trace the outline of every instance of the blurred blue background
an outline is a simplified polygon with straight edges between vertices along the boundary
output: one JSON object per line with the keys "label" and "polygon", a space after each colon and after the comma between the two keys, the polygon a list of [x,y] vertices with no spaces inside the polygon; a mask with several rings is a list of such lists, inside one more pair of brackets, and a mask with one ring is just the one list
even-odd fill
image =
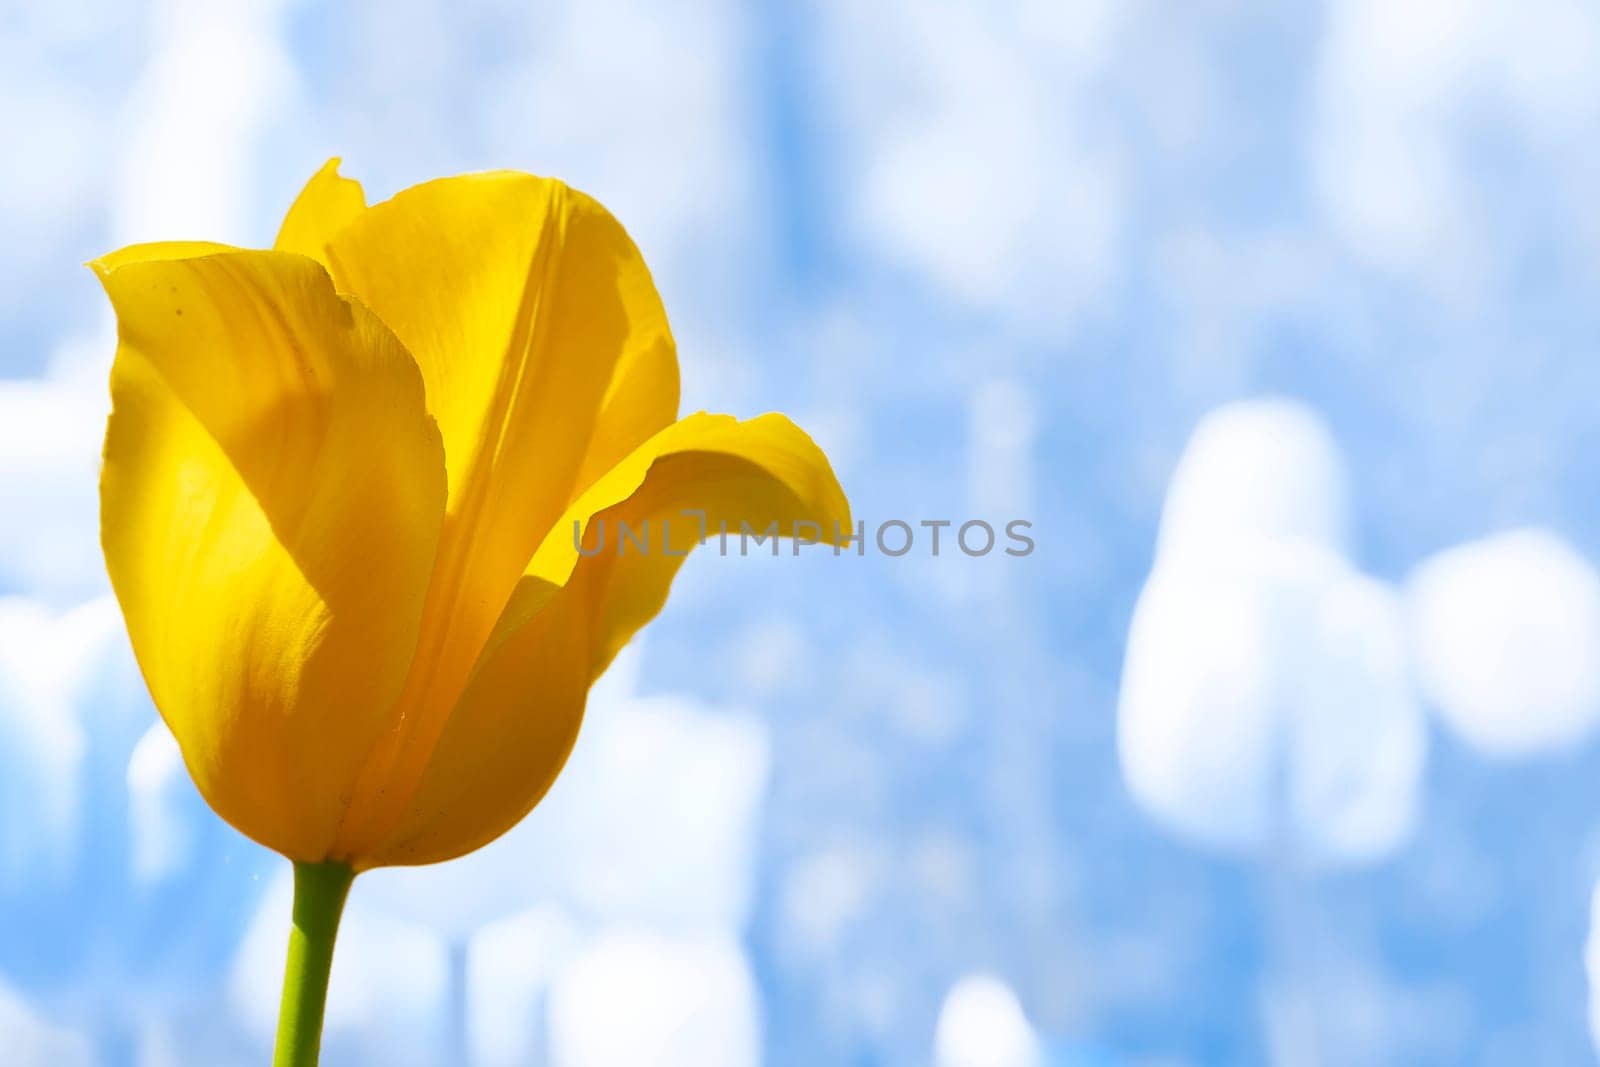
{"label": "blurred blue background", "polygon": [[358,882],[335,970],[328,1064],[988,1065],[1569,1063],[1591,1060],[1588,936],[1600,851],[1600,521],[1594,453],[1600,445],[1600,10],[1587,0],[842,2],[359,3],[10,1],[0,6],[0,1034],[8,1064],[265,1063],[287,928],[284,868],[205,811],[143,692],[98,560],[94,485],[114,327],[84,259],[135,239],[204,238],[262,247],[304,178],[334,154],[375,199],[437,174],[506,166],[559,176],[600,198],[628,225],[652,266],[679,338],[686,410],[790,411],[826,448],[864,519],[1032,521],[1037,548],[1029,557],[933,555],[692,560],[664,614],[600,685],[568,774],[520,829],[469,860]]}

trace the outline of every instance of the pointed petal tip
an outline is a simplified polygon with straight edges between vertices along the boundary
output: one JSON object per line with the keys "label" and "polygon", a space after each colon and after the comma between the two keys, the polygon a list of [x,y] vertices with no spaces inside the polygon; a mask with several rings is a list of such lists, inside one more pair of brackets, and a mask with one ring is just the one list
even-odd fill
{"label": "pointed petal tip", "polygon": [[334,236],[367,210],[365,190],[359,181],[341,175],[342,157],[334,156],[326,160],[305,183],[287,211],[273,244],[274,249],[297,252],[326,262],[327,246]]}

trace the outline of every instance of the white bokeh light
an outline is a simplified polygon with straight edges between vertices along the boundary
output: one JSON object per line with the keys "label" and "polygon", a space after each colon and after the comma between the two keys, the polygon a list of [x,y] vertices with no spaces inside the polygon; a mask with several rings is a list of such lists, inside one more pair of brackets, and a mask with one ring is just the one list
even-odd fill
{"label": "white bokeh light", "polygon": [[[109,406],[101,364],[85,370],[70,359],[58,357],[47,378],[0,382],[0,583],[27,590],[32,596],[57,604],[73,603],[106,588],[98,540],[98,504],[97,485],[101,439]],[[96,346],[107,364],[114,342],[108,332]]]}
{"label": "white bokeh light", "polygon": [[1406,601],[1420,685],[1444,722],[1471,745],[1489,755],[1511,757],[1564,748],[1585,740],[1600,720],[1600,579],[1592,565],[1563,540],[1544,530],[1524,528],[1449,549],[1423,561],[1407,582]]}
{"label": "white bokeh light", "polygon": [[6,1062],[24,1067],[91,1067],[97,1062],[91,1042],[67,1029],[53,1025],[33,1012],[27,1002],[4,985],[0,983],[0,1041],[5,1051]]}
{"label": "white bokeh light", "polygon": [[164,0],[151,6],[149,31],[156,44],[122,117],[129,133],[115,186],[114,239],[117,244],[159,240],[201,239],[261,248],[268,236],[254,231],[252,213],[256,150],[265,127],[285,108],[293,83],[293,70],[281,42],[286,0],[249,0],[215,5],[195,0]]}
{"label": "white bokeh light", "polygon": [[22,889],[30,881],[69,878],[83,833],[85,757],[89,742],[86,732],[101,709],[83,707],[103,664],[125,640],[115,605],[108,597],[60,614],[24,597],[0,597],[0,861],[0,888]]}
{"label": "white bokeh light", "polygon": [[[1316,84],[1316,120],[1312,145],[1314,188],[1335,231],[1363,258],[1386,269],[1410,274],[1432,287],[1468,294],[1506,258],[1507,249],[1490,244],[1496,223],[1522,225],[1522,207],[1485,193],[1480,145],[1490,130],[1514,143],[1525,164],[1555,173],[1588,171],[1596,159],[1592,130],[1600,116],[1600,68],[1592,60],[1600,46],[1600,13],[1582,0],[1479,0],[1394,3],[1389,0],[1337,0],[1329,6]],[[1545,189],[1579,207],[1588,187],[1545,182]]]}
{"label": "white bokeh light", "polygon": [[1589,929],[1584,951],[1584,959],[1589,988],[1588,1007],[1588,1020],[1591,1038],[1597,1052],[1600,1052],[1600,884],[1597,884],[1591,898],[1590,919]]}
{"label": "white bokeh light", "polygon": [[602,938],[578,958],[560,979],[550,997],[551,1057],[552,1067],[753,1067],[760,1062],[759,1002],[753,977],[737,942],[721,934],[682,938],[619,930]]}
{"label": "white bokeh light", "polygon": [[846,163],[844,217],[857,241],[915,271],[956,305],[983,311],[1003,310],[1011,324],[1057,331],[1091,307],[1118,271],[1124,188],[1115,143],[1099,137],[1087,88],[1110,64],[1119,6],[1102,2],[1065,5],[1012,0],[990,6],[834,3],[824,8],[823,40],[831,66]]}
{"label": "white bokeh light", "polygon": [[1273,399],[1231,404],[1209,413],[1197,425],[1172,476],[1163,506],[1157,551],[1161,563],[1196,561],[1202,564],[1248,554],[1257,542],[1298,542],[1343,552],[1347,544],[1348,496],[1346,467],[1330,432],[1319,417],[1299,403]]}
{"label": "white bokeh light", "polygon": [[1039,1041],[1014,991],[1001,979],[988,975],[970,975],[958,981],[947,994],[939,1014],[935,1035],[935,1067],[1042,1067],[1043,1059]]}
{"label": "white bokeh light", "polygon": [[1231,404],[1204,419],[1172,478],[1156,561],[1130,627],[1119,710],[1119,754],[1133,796],[1158,820],[1196,842],[1237,851],[1269,850],[1316,864],[1358,862],[1385,855],[1406,838],[1414,822],[1427,734],[1408,676],[1405,635],[1398,598],[1387,586],[1359,573],[1340,553],[1345,520],[1343,466],[1329,434],[1312,412],[1284,400]]}

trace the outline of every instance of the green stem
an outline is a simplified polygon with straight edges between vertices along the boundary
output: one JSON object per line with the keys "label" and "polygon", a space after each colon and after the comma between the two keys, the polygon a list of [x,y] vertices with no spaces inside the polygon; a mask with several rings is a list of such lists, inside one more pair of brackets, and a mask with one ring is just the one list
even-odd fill
{"label": "green stem", "polygon": [[290,934],[273,1067],[317,1067],[327,990],[336,937],[344,904],[355,873],[347,864],[332,862],[314,864],[297,862],[294,867],[293,923]]}

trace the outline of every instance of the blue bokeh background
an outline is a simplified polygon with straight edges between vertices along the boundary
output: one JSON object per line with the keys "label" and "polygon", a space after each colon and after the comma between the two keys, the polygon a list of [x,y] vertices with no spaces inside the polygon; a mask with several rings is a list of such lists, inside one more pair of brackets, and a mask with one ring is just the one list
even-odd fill
{"label": "blue bokeh background", "polygon": [[[1585,943],[1600,854],[1600,641],[1595,449],[1600,443],[1600,9],[1582,0],[1117,3],[1107,0],[956,2],[359,3],[19,2],[0,5],[0,748],[0,1034],[22,1063],[260,1063],[267,1053],[286,909],[280,865],[206,813],[175,762],[127,655],[95,547],[94,477],[114,326],[84,259],[134,239],[200,238],[263,246],[304,178],[334,154],[375,199],[435,175],[504,166],[560,176],[604,201],[628,225],[652,266],[679,340],[686,410],[788,411],[825,446],[862,518],[1031,520],[1038,549],[1028,556],[700,558],[594,707],[570,777],[513,837],[453,871],[416,871],[374,887],[340,958],[327,1058],[334,1063],[744,1064],[1563,1063],[1590,1059]],[[1340,801],[1311,805],[1264,845],[1214,792],[1175,793],[1226,840],[1153,807],[1129,782],[1118,719],[1130,625],[1156,558],[1169,484],[1186,454],[1199,483],[1281,500],[1335,500],[1339,570],[1367,576],[1403,621],[1404,698],[1421,710],[1423,753],[1367,800],[1398,828],[1380,848],[1305,860]],[[1494,634],[1558,636],[1483,670],[1428,628],[1416,576],[1435,554],[1521,527],[1556,545],[1527,564],[1552,592],[1490,594],[1454,571],[1441,580]],[[1291,462],[1280,484],[1201,450],[1196,425],[1236,427],[1242,400],[1290,414],[1344,473],[1337,486]],[[1317,756],[1287,755],[1294,728],[1215,719],[1220,752],[1248,751],[1289,792]],[[1338,738],[1365,662],[1339,663],[1322,714]],[[1534,743],[1495,742],[1549,713],[1571,723]],[[1272,723],[1301,723],[1300,697],[1277,691],[1261,703]],[[1303,662],[1322,653],[1284,629],[1268,657]],[[1242,455],[1298,451],[1245,425]],[[1240,498],[1218,490],[1198,506],[1226,527]],[[1181,707],[1228,704],[1227,686]]]}

